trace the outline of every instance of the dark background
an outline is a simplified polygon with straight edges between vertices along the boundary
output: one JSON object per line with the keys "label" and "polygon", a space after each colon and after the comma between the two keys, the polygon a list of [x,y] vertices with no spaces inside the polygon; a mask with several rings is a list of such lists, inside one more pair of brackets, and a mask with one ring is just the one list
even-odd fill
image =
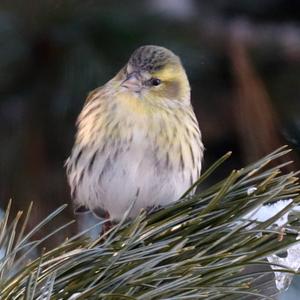
{"label": "dark background", "polygon": [[[299,1],[285,0],[263,0],[227,1],[223,0],[197,1],[190,0],[114,1],[99,1],[1,0],[0,6],[0,208],[5,208],[9,198],[13,198],[13,210],[26,209],[30,201],[35,201],[30,226],[37,223],[51,211],[64,203],[69,203],[69,193],[63,166],[72,146],[75,129],[74,123],[88,92],[107,81],[123,66],[134,49],[143,44],[157,44],[171,49],[181,57],[189,76],[192,89],[192,101],[202,130],[205,147],[205,168],[228,150],[233,150],[233,158],[221,169],[224,176],[233,168],[237,168],[257,159],[284,144],[289,144],[294,150],[287,159],[295,160],[294,168],[300,168],[298,159],[300,146],[300,8]],[[59,219],[59,224],[74,217],[70,207]],[[78,230],[75,225],[70,231]]]}
{"label": "dark background", "polygon": [[[4,209],[9,199],[13,197],[13,211],[26,209],[30,201],[34,201],[34,207],[30,222],[31,227],[60,205],[70,202],[63,164],[71,150],[75,129],[74,123],[88,92],[107,81],[123,66],[134,49],[143,44],[157,44],[171,49],[180,56],[187,70],[192,88],[192,100],[201,128],[206,149],[204,168],[226,152],[232,149],[233,157],[222,169],[219,176],[225,175],[233,168],[238,168],[257,159],[285,143],[295,150],[286,159],[296,160],[294,166],[285,170],[300,168],[299,160],[300,138],[300,8],[299,1],[285,0],[256,0],[232,1],[218,0],[202,1],[184,0],[120,1],[100,1],[0,0],[0,208]],[[52,231],[56,226],[73,218],[72,210],[70,206],[47,230]],[[75,225],[68,230],[70,235],[79,229]],[[64,237],[56,235],[51,242],[56,242]]]}

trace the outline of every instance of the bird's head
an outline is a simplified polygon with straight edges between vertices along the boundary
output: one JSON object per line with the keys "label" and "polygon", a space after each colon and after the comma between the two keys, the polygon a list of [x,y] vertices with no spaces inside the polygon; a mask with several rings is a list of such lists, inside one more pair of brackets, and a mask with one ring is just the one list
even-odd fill
{"label": "bird's head", "polygon": [[152,103],[166,104],[167,101],[171,106],[173,102],[189,104],[190,102],[190,88],[187,76],[179,58],[179,57],[169,50],[163,47],[149,45],[147,46],[143,46],[134,51],[125,67],[122,69],[114,79],[118,92],[126,94],[131,97],[144,101],[149,101]]}

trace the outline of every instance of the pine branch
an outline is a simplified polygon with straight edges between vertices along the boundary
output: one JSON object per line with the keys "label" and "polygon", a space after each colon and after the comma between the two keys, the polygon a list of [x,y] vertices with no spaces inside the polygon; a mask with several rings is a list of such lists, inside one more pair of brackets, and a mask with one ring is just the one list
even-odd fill
{"label": "pine branch", "polygon": [[[85,232],[67,240],[54,249],[43,252],[39,258],[25,264],[25,258],[15,258],[25,251],[26,254],[50,236],[35,241],[31,240],[33,234],[51,221],[64,207],[58,209],[25,236],[23,228],[17,235],[16,226],[20,221],[19,214],[10,226],[7,223],[10,205],[0,225],[0,247],[6,251],[0,262],[0,299],[203,299],[249,299],[253,297],[267,299],[272,299],[260,294],[273,282],[258,283],[258,279],[272,272],[266,257],[284,250],[296,243],[300,220],[295,216],[283,229],[273,225],[276,220],[289,211],[300,202],[299,192],[300,188],[295,172],[281,175],[280,166],[268,168],[268,164],[289,152],[284,147],[243,169],[232,172],[228,177],[206,189],[191,197],[186,193],[181,201],[148,215],[144,211],[132,221],[123,221],[112,229],[105,240],[102,235],[96,240],[91,240],[86,237]],[[283,199],[292,199],[291,203],[269,220],[257,221],[245,218],[249,213],[267,203],[271,203]],[[202,175],[196,185],[200,185],[229,155],[227,154]],[[266,266],[266,270],[249,273],[244,270],[254,265]],[[52,233],[62,230],[70,224],[65,224]],[[284,266],[280,271],[293,272]],[[23,225],[27,224],[27,216]]]}

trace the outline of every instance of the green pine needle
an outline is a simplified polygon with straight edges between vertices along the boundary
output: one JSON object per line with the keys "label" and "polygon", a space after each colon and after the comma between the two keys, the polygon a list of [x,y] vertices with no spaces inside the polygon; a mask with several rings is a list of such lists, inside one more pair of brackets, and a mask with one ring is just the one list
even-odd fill
{"label": "green pine needle", "polygon": [[[260,294],[272,284],[272,278],[259,283],[258,279],[265,279],[268,272],[272,274],[265,257],[282,251],[296,242],[299,226],[296,214],[290,223],[286,225],[284,233],[280,228],[270,227],[276,220],[300,202],[300,187],[296,177],[298,173],[281,174],[280,166],[268,168],[268,164],[289,151],[284,147],[243,169],[231,173],[228,177],[206,189],[201,189],[201,185],[231,154],[226,154],[201,176],[197,183],[183,196],[182,200],[147,216],[144,211],[132,221],[123,221],[112,229],[106,237],[101,236],[96,240],[86,239],[85,232],[65,241],[52,250],[45,250],[41,256],[30,262],[26,259],[31,251],[52,235],[63,229],[71,223],[64,225],[40,240],[32,240],[33,235],[47,225],[63,210],[65,206],[59,208],[28,233],[24,235],[25,230],[31,210],[30,206],[18,234],[16,228],[21,221],[21,213],[8,225],[11,203],[7,207],[6,213],[0,224],[0,248],[4,249],[5,254],[0,260],[0,299],[69,299],[73,294],[74,299],[233,299],[273,299]],[[267,203],[275,202],[283,199],[293,199],[292,203],[269,220],[262,222],[247,220],[243,218],[246,214]],[[254,265],[261,265],[269,268],[255,273],[247,272],[247,268]],[[189,191],[200,184],[200,192],[193,196],[189,196]],[[257,188],[251,193],[247,193],[250,187]]]}

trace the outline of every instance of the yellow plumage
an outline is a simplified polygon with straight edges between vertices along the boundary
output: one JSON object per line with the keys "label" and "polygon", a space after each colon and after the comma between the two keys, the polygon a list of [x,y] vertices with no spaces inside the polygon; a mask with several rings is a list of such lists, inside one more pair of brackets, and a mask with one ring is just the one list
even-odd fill
{"label": "yellow plumage", "polygon": [[93,211],[100,209],[107,212],[113,220],[120,220],[133,201],[136,202],[128,216],[135,216],[141,209],[166,204],[177,200],[200,175],[203,149],[199,127],[190,102],[190,88],[186,74],[178,57],[165,48],[154,46],[144,46],[135,51],[127,64],[115,77],[102,87],[90,93],[77,122],[78,130],[72,153],[67,162],[67,171],[74,201],[77,206],[84,206]]}

